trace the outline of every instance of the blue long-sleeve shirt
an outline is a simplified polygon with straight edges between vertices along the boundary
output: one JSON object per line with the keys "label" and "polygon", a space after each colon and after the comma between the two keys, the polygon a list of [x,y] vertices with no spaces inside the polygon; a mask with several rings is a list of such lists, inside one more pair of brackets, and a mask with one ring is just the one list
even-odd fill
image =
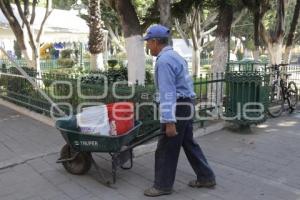
{"label": "blue long-sleeve shirt", "polygon": [[158,92],[158,100],[160,104],[160,119],[161,123],[165,123],[176,122],[176,115],[175,117],[176,109],[176,103],[177,99],[181,97],[194,98],[195,96],[193,85],[193,82],[189,74],[187,62],[175,51],[169,46],[165,46],[162,50],[157,57],[155,68],[155,82],[156,88]]}

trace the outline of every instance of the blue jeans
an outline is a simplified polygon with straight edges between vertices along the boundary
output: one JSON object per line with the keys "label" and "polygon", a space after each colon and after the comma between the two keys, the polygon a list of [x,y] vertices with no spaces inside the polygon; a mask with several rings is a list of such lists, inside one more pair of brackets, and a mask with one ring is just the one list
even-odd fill
{"label": "blue jeans", "polygon": [[[154,188],[167,191],[172,190],[175,178],[179,154],[182,145],[189,162],[197,176],[197,181],[210,181],[215,180],[215,176],[204,155],[200,147],[193,138],[193,120],[191,116],[189,119],[177,119],[176,127],[178,134],[174,137],[168,138],[170,137],[163,136],[159,139],[157,147],[155,154],[155,175]],[[192,115],[191,114],[194,110],[194,105],[191,99],[185,98],[177,101],[177,102],[181,102],[190,103],[190,106],[186,105],[176,105],[176,117],[187,117]],[[162,132],[165,128],[162,123]]]}

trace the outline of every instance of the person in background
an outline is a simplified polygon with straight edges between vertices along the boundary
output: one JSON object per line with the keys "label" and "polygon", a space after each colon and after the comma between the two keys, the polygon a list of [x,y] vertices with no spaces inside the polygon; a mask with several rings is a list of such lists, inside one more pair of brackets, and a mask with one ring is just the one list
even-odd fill
{"label": "person in background", "polygon": [[155,154],[155,174],[154,185],[144,191],[144,195],[152,197],[163,195],[171,194],[175,178],[178,160],[181,147],[182,146],[189,161],[195,173],[197,178],[187,184],[192,187],[213,187],[216,185],[215,176],[204,155],[200,147],[193,138],[193,130],[194,102],[195,95],[193,87],[193,81],[189,75],[187,63],[178,53],[174,51],[172,47],[168,45],[168,39],[170,35],[169,29],[161,25],[154,25],[149,27],[144,38],[146,45],[152,56],[156,56],[155,75],[154,81],[158,95],[158,100],[160,112],[160,120],[162,132],[165,132],[158,142]]}

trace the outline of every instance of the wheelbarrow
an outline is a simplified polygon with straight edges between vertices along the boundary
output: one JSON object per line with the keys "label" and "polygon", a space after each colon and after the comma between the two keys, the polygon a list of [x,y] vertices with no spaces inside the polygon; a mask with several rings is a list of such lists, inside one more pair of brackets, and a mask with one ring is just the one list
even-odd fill
{"label": "wheelbarrow", "polygon": [[[77,175],[82,175],[88,172],[93,164],[100,177],[100,181],[105,184],[109,185],[116,182],[116,176],[117,168],[127,169],[131,169],[133,165],[133,148],[146,142],[162,134],[157,126],[152,129],[150,134],[139,136],[139,129],[143,122],[137,121],[135,122],[135,126],[125,134],[117,136],[112,136],[96,135],[81,133],[79,128],[77,126],[76,117],[72,117],[71,119],[61,119],[56,121],[56,127],[61,133],[66,143],[62,148],[60,152],[60,157],[57,161],[57,163],[61,163],[67,172]],[[91,155],[95,152],[107,153],[111,156],[112,170],[111,172],[112,176],[112,182],[105,177],[102,170],[95,161]]]}

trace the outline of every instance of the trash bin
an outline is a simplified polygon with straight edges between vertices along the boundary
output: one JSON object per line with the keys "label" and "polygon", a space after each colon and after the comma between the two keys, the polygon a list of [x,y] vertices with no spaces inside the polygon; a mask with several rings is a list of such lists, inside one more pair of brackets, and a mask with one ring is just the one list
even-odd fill
{"label": "trash bin", "polygon": [[245,126],[249,126],[252,124],[258,124],[264,122],[266,119],[266,112],[265,112],[268,102],[269,87],[268,86],[269,80],[269,76],[266,72],[266,63],[257,62],[246,60],[247,61],[234,62],[228,63],[226,72],[225,77],[226,87],[226,91],[225,112],[226,120],[237,124]]}

